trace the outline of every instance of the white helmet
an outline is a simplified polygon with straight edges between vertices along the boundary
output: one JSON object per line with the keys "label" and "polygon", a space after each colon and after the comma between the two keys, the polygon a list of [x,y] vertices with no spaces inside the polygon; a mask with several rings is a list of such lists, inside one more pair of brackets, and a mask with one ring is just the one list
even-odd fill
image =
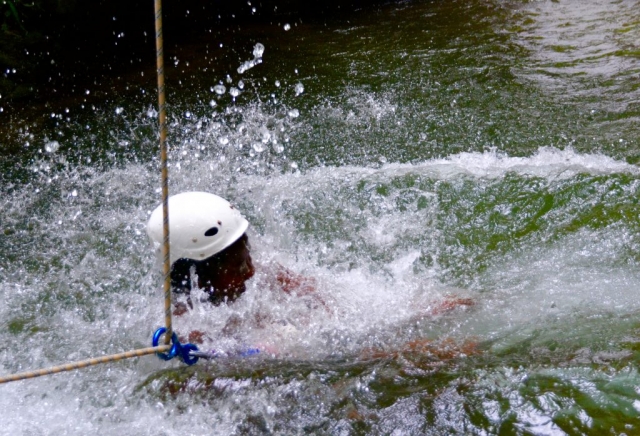
{"label": "white helmet", "polygon": [[[170,249],[170,264],[181,258],[186,258],[196,260],[203,260],[223,250],[241,237],[248,227],[248,221],[227,201],[216,195],[203,192],[185,192],[169,197]],[[163,209],[162,204],[153,211],[147,224],[147,233],[155,249],[161,254],[163,239]]]}

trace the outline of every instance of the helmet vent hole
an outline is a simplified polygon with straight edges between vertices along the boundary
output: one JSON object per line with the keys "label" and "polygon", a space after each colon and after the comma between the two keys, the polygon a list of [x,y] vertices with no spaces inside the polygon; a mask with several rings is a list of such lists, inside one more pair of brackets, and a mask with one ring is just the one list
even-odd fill
{"label": "helmet vent hole", "polygon": [[213,227],[209,229],[203,234],[208,237],[216,235],[218,233],[218,229],[217,227]]}

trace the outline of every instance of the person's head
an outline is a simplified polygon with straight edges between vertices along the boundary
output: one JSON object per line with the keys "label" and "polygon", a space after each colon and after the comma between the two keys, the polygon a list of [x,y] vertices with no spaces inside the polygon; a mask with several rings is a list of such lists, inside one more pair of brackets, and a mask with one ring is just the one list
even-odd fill
{"label": "person's head", "polygon": [[[245,233],[248,227],[248,222],[229,202],[213,194],[201,192],[186,192],[169,197],[170,249],[171,277],[173,289],[178,292],[189,292],[191,288],[191,272],[196,273],[198,280],[198,286],[208,292],[212,302],[232,301],[245,291],[245,282],[255,273],[249,252],[248,238]],[[161,204],[153,211],[147,225],[147,234],[158,252],[162,253],[163,229],[163,212]]]}

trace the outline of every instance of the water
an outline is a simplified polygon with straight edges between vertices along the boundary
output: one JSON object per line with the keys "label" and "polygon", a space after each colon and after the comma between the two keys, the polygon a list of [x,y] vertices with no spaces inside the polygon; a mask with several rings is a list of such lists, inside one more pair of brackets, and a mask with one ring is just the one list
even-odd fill
{"label": "water", "polygon": [[[241,300],[225,308],[197,304],[189,316],[174,320],[179,331],[202,327],[210,334],[205,346],[224,351],[257,344],[270,351],[257,358],[226,360],[192,367],[148,357],[1,386],[0,404],[8,417],[2,430],[8,434],[386,434],[636,434],[640,425],[639,329],[640,193],[638,99],[640,4],[636,1],[567,1],[553,2],[466,1],[394,3],[325,22],[274,22],[271,29],[246,27],[232,36],[217,28],[198,45],[176,48],[169,66],[171,192],[196,189],[215,192],[233,201],[251,222],[250,237],[257,264],[280,264],[315,280],[326,309],[310,299],[289,297],[269,289],[267,276],[258,274]],[[57,103],[39,116],[0,113],[11,125],[5,144],[21,153],[1,156],[0,269],[1,371],[2,375],[147,346],[154,330],[163,323],[161,281],[143,228],[160,197],[153,86],[132,76],[123,92],[103,98]],[[441,312],[439,303],[469,297],[475,304]],[[238,67],[262,59],[241,73]]]}

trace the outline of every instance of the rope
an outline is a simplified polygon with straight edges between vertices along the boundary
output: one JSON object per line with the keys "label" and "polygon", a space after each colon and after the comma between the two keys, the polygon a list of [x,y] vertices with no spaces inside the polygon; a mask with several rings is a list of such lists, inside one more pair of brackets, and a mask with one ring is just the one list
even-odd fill
{"label": "rope", "polygon": [[164,76],[163,38],[162,33],[162,9],[161,0],[155,0],[154,6],[155,10],[156,52],[157,69],[159,118],[159,133],[161,157],[162,196],[163,210],[163,262],[164,284],[165,316],[165,324],[167,331],[165,338],[165,345],[170,344],[172,335],[171,304],[170,265],[169,228],[168,186],[167,151],[166,141],[167,135],[166,108]]}
{"label": "rope", "polygon": [[146,355],[168,351],[172,347],[168,345],[160,345],[160,346],[144,348],[125,352],[117,354],[99,357],[65,364],[49,368],[25,372],[3,377],[0,377],[0,384],[26,379],[83,368],[104,363],[113,362],[134,357],[140,357]]}
{"label": "rope", "polygon": [[[37,377],[86,367],[156,353],[162,360],[169,360],[177,356],[185,363],[189,365],[196,363],[199,357],[190,355],[199,351],[194,344],[180,344],[176,334],[172,331],[171,310],[170,258],[169,239],[168,186],[167,153],[166,140],[167,136],[166,107],[164,77],[163,43],[162,32],[162,13],[161,0],[155,0],[154,4],[155,14],[156,46],[159,118],[159,134],[161,157],[162,197],[163,209],[163,230],[164,236],[163,251],[164,263],[163,267],[164,277],[165,320],[166,328],[159,328],[153,336],[153,347],[134,350],[117,354],[83,360],[49,368],[15,374],[8,376],[0,377],[0,384],[9,382]],[[159,338],[164,335],[164,345],[158,345]]]}

